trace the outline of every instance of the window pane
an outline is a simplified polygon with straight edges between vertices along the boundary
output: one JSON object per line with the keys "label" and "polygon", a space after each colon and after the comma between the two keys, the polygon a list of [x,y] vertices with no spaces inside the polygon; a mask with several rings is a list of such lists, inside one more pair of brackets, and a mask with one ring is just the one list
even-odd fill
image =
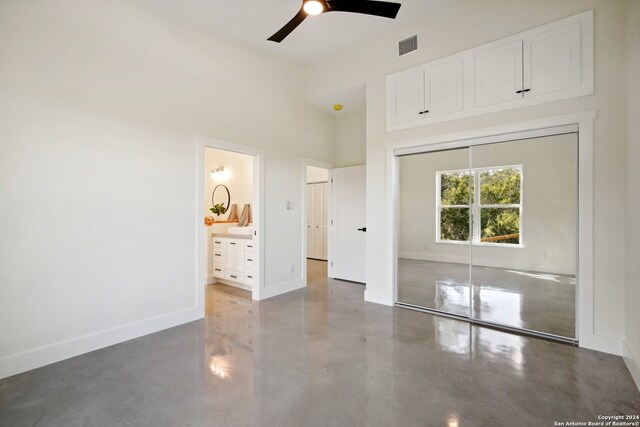
{"label": "window pane", "polygon": [[472,192],[470,186],[470,177],[469,172],[455,172],[451,173],[441,173],[441,205],[469,205],[469,199]]}
{"label": "window pane", "polygon": [[520,224],[520,208],[481,208],[481,242],[485,242],[505,244],[519,244],[520,240],[519,232]]}
{"label": "window pane", "polygon": [[440,239],[444,240],[465,241],[469,240],[469,208],[442,208],[440,211]]}
{"label": "window pane", "polygon": [[481,172],[480,197],[482,205],[513,204],[520,204],[520,186],[521,174],[519,169],[511,168],[485,170]]}

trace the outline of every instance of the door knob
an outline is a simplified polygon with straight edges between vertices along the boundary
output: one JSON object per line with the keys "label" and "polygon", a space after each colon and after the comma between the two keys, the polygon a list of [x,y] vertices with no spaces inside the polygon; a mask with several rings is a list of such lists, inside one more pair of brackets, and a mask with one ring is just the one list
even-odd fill
{"label": "door knob", "polygon": [[362,227],[364,228],[359,228],[358,231],[366,232],[366,230],[367,232],[366,227]]}

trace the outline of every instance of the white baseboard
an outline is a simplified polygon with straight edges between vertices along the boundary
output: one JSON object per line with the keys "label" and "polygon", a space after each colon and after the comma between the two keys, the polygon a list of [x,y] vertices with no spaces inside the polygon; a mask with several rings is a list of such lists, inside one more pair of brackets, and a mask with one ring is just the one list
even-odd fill
{"label": "white baseboard", "polygon": [[231,281],[219,278],[214,278],[213,282],[208,282],[211,283],[221,283],[238,288],[252,292],[252,286],[241,283]]}
{"label": "white baseboard", "polygon": [[5,357],[0,358],[0,379],[7,377],[83,354],[136,338],[203,318],[204,313],[200,309],[194,307],[188,309],[124,325],[92,334],[70,339]]}
{"label": "white baseboard", "polygon": [[626,364],[639,390],[640,390],[640,360],[634,355],[626,342],[623,342],[623,357]]}
{"label": "white baseboard", "polygon": [[623,340],[619,338],[613,337],[592,333],[580,333],[578,338],[580,347],[603,352],[619,356],[622,356],[623,348]]}
{"label": "white baseboard", "polygon": [[365,290],[364,297],[365,301],[383,305],[390,306],[394,306],[394,299],[391,293],[369,290]]}
{"label": "white baseboard", "polygon": [[[529,264],[505,261],[504,259],[499,257],[486,259],[482,258],[474,257],[473,262],[474,266],[479,266],[518,270],[525,271],[542,272],[554,274],[575,275],[574,271],[559,268],[556,266],[549,266],[534,264]],[[468,256],[445,255],[437,254],[429,254],[417,252],[401,252],[397,255],[400,258],[438,262],[444,262],[464,264],[468,264],[469,260]]]}
{"label": "white baseboard", "polygon": [[260,297],[261,300],[279,295],[296,290],[301,289],[306,287],[306,281],[301,278],[290,281],[267,287],[261,292]]}

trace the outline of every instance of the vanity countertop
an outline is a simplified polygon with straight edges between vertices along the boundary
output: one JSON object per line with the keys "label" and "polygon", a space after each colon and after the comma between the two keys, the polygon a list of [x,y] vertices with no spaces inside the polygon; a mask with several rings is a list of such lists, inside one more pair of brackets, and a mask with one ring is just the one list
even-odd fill
{"label": "vanity countertop", "polygon": [[251,240],[253,236],[251,235],[232,234],[226,233],[212,233],[213,238],[214,237],[221,237],[238,239]]}

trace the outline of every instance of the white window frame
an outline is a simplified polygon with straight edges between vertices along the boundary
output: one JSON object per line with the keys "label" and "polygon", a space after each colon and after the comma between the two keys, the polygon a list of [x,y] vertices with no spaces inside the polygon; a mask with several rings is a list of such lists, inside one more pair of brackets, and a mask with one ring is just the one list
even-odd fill
{"label": "white window frame", "polygon": [[[475,246],[488,246],[501,247],[520,248],[524,247],[523,230],[523,216],[524,212],[523,203],[523,186],[524,176],[522,164],[463,169],[436,171],[436,243],[467,245],[470,243]],[[519,204],[482,205],[480,202],[481,175],[483,171],[490,170],[499,170],[502,169],[517,169],[520,173],[520,199]],[[519,218],[519,244],[484,242],[481,241],[480,213],[482,208],[518,208],[520,213]],[[473,177],[474,191],[473,202],[469,199],[469,204],[461,205],[441,205],[441,178],[443,174],[453,174],[455,173],[466,173]],[[472,229],[470,233],[471,241],[460,241],[441,239],[441,211],[443,207],[446,208],[469,208],[471,217],[470,221]],[[476,227],[476,218],[479,220]]]}

